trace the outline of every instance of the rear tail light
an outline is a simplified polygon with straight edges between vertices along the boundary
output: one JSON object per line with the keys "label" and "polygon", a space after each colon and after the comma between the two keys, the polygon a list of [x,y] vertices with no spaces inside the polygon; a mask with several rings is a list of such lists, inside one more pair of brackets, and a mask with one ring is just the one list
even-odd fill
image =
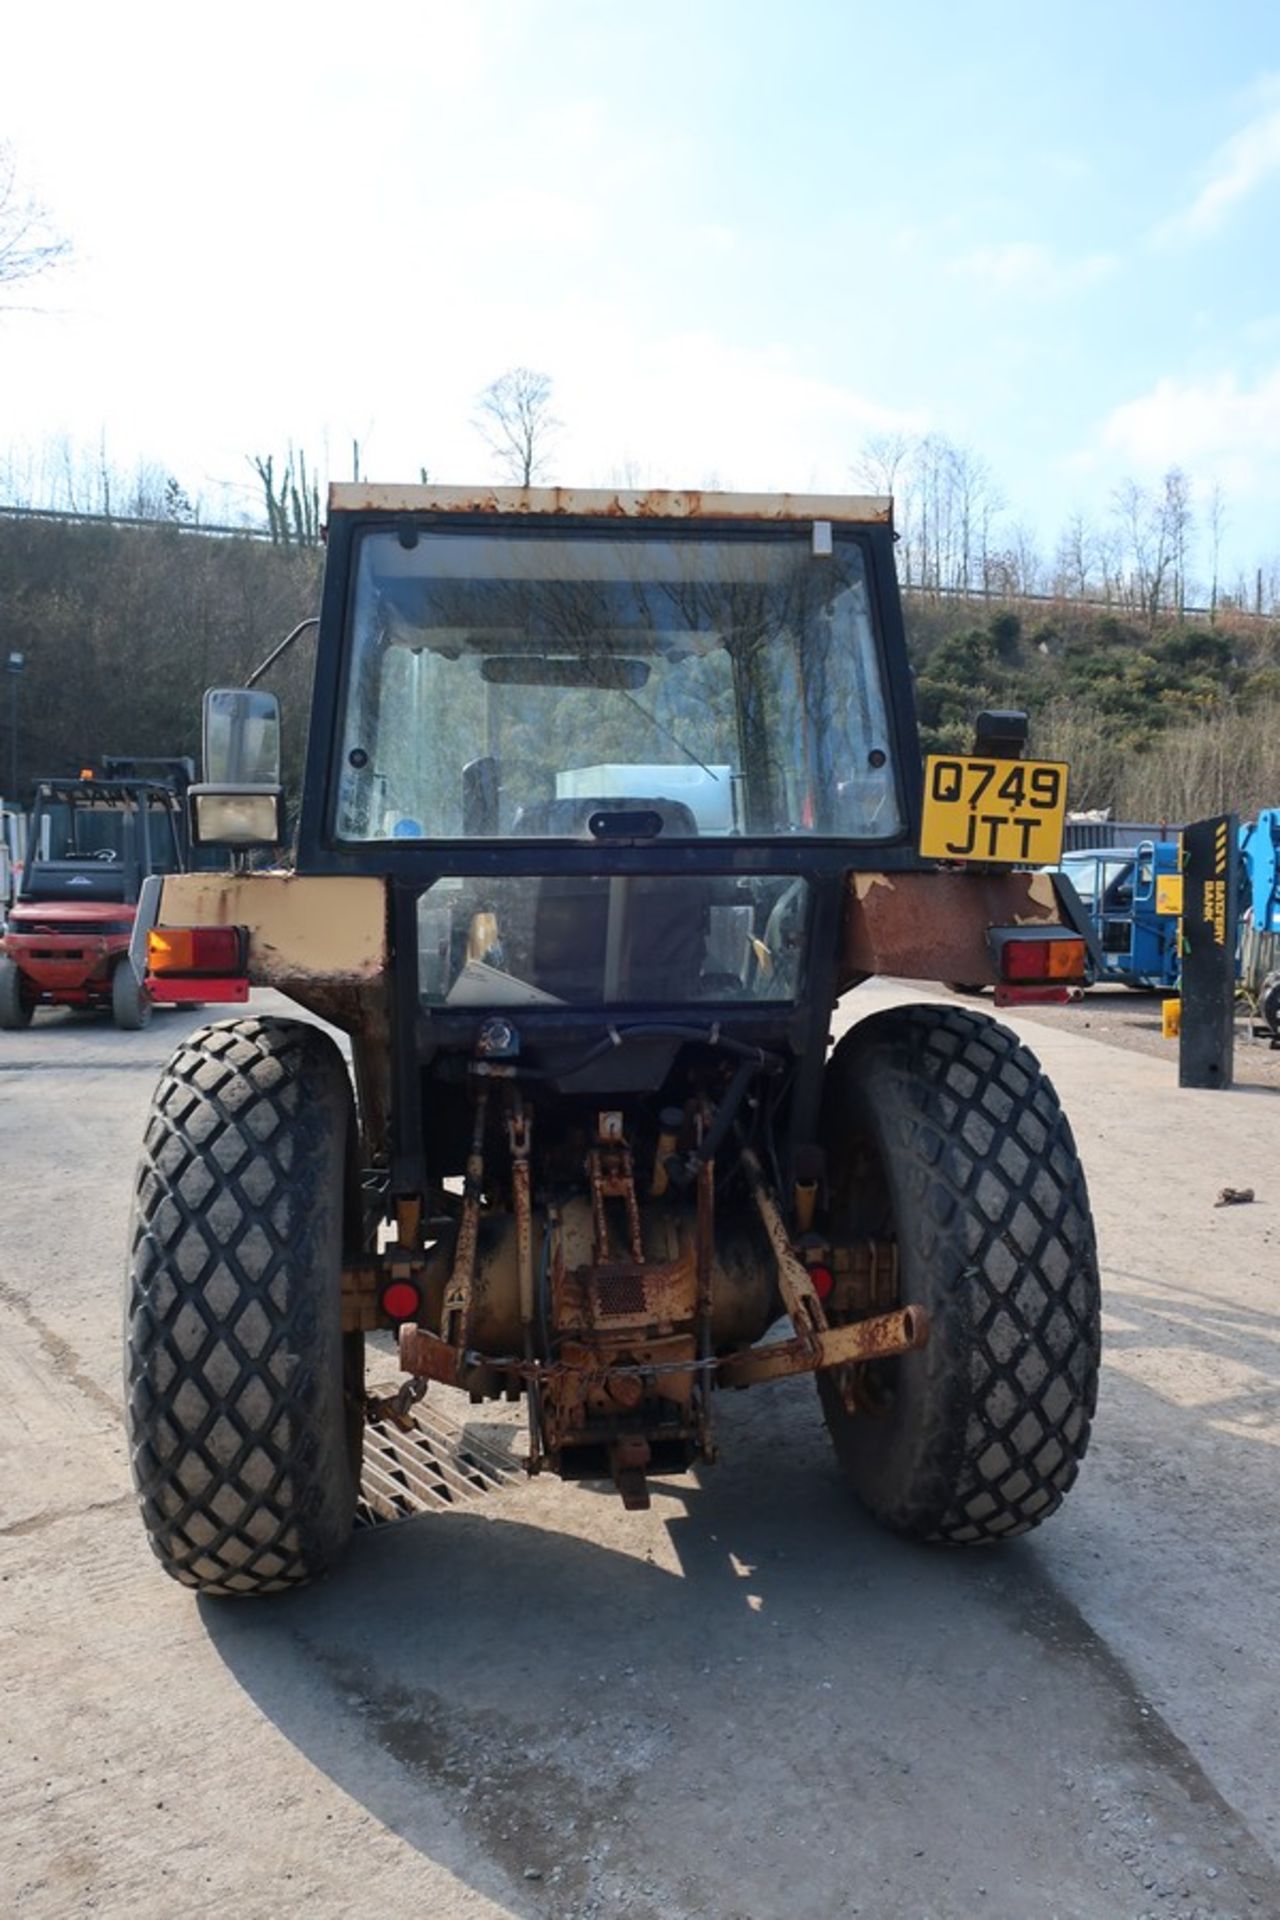
{"label": "rear tail light", "polygon": [[1015,935],[1001,941],[998,952],[1000,979],[1012,984],[1031,985],[1058,985],[1084,981],[1086,953],[1084,941],[1078,937],[1062,935],[1021,938]]}
{"label": "rear tail light", "polygon": [[388,1281],[381,1290],[380,1303],[383,1312],[394,1322],[401,1323],[414,1319],[420,1312],[422,1301],[418,1287],[413,1282],[401,1279]]}
{"label": "rear tail light", "polygon": [[245,937],[242,929],[228,925],[190,928],[153,928],[148,934],[147,971],[157,976],[186,975],[234,976],[244,972]]}
{"label": "rear tail light", "polygon": [[825,1302],[834,1288],[834,1274],[830,1268],[822,1264],[816,1264],[808,1268],[810,1280],[820,1300]]}

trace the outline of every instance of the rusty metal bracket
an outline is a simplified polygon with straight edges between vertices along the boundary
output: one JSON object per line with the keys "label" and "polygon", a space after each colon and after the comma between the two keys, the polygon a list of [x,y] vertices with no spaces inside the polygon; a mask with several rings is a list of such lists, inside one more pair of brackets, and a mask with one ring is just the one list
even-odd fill
{"label": "rusty metal bracket", "polygon": [[417,1196],[402,1196],[396,1200],[395,1211],[398,1243],[401,1249],[417,1251],[421,1246],[422,1210],[421,1198]]}
{"label": "rusty metal bracket", "polygon": [[484,1173],[483,1145],[489,1087],[482,1082],[477,1093],[472,1140],[465,1171],[462,1214],[450,1279],[444,1295],[441,1325],[446,1342],[461,1353],[469,1339],[471,1296],[474,1278]]}
{"label": "rusty metal bracket", "polygon": [[399,1363],[402,1371],[453,1386],[464,1386],[469,1371],[468,1356],[457,1347],[427,1329],[410,1322],[402,1325],[399,1332]]}
{"label": "rusty metal bracket", "polygon": [[826,1304],[830,1320],[838,1324],[857,1315],[888,1311],[898,1303],[900,1284],[900,1255],[897,1241],[867,1240],[828,1246],[822,1254],[834,1274],[834,1286]]}
{"label": "rusty metal bracket", "polygon": [[627,1437],[617,1441],[610,1449],[610,1468],[615,1485],[627,1511],[645,1511],[651,1504],[646,1472],[651,1456],[651,1450],[647,1440],[637,1437]]}
{"label": "rusty metal bracket", "polygon": [[[712,1284],[713,1280],[715,1188],[714,1158],[700,1162],[697,1179],[695,1247],[696,1252],[697,1302],[697,1351],[699,1359],[706,1363],[712,1356]],[[712,1426],[710,1374],[705,1372],[699,1379],[695,1405],[699,1450],[703,1460],[714,1461],[716,1454]]]}
{"label": "rusty metal bracket", "polygon": [[800,1343],[808,1347],[826,1331],[828,1323],[822,1303],[807,1269],[792,1247],[785,1223],[766,1181],[759,1159],[752,1149],[743,1149],[740,1161],[777,1264],[780,1292]]}
{"label": "rusty metal bracket", "polygon": [[[512,1194],[516,1233],[517,1279],[523,1350],[527,1362],[534,1362],[534,1334],[535,1300],[531,1174],[530,1162],[532,1117],[525,1109],[520,1088],[516,1085],[509,1088],[507,1126],[512,1165]],[[535,1375],[526,1377],[526,1404],[531,1460],[541,1452],[541,1398]]]}
{"label": "rusty metal bracket", "polygon": [[730,1356],[719,1364],[718,1381],[722,1387],[741,1387],[805,1372],[873,1361],[923,1348],[929,1336],[929,1318],[922,1308],[915,1306],[827,1330],[813,1337],[754,1347]]}
{"label": "rusty metal bracket", "polygon": [[602,1136],[587,1158],[591,1192],[596,1264],[607,1264],[611,1258],[610,1237],[605,1205],[607,1199],[620,1199],[624,1202],[630,1258],[635,1265],[643,1265],[645,1257],[632,1158],[628,1143],[620,1135],[609,1137]]}
{"label": "rusty metal bracket", "polygon": [[423,1398],[427,1390],[428,1380],[418,1375],[403,1382],[395,1393],[381,1396],[366,1396],[364,1404],[364,1418],[370,1424],[377,1424],[387,1419],[405,1433],[413,1430],[412,1407]]}
{"label": "rusty metal bracket", "polygon": [[534,1316],[533,1240],[530,1167],[531,1117],[524,1110],[519,1089],[512,1090],[510,1109],[507,1116],[508,1139],[512,1162],[512,1193],[517,1242],[517,1267],[520,1320],[526,1335],[527,1347]]}

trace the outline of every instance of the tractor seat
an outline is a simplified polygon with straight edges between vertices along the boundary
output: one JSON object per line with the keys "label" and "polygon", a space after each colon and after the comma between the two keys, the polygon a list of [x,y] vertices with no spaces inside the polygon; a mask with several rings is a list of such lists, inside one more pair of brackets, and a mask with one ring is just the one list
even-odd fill
{"label": "tractor seat", "polygon": [[613,884],[607,874],[561,874],[540,878],[532,946],[533,983],[569,1002],[598,1002],[606,982],[612,916],[621,916],[614,926],[622,972],[609,998],[684,1004],[695,995],[706,957],[709,885],[700,875],[632,875]]}

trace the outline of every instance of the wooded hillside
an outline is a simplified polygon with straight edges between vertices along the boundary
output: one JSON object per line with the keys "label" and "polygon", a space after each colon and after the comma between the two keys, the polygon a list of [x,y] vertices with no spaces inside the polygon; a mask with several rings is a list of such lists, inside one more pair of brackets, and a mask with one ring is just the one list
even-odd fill
{"label": "wooded hillside", "polygon": [[[239,684],[299,619],[316,611],[323,555],[318,550],[202,534],[163,524],[142,528],[0,516],[0,652],[19,650],[27,662],[18,687],[18,762],[20,790],[41,774],[71,774],[107,753],[199,756],[201,697],[206,686]],[[284,699],[290,746],[300,737],[309,688],[310,647],[301,642],[272,681]],[[10,701],[0,711],[0,785],[9,781]]]}
{"label": "wooded hillside", "polygon": [[[969,744],[974,714],[983,706],[1026,706],[1032,713],[1032,750],[1071,762],[1074,806],[1112,806],[1119,817],[1177,820],[1231,806],[1246,814],[1280,802],[1280,622],[1225,611],[1213,622],[1170,612],[1153,620],[1125,616],[1069,599],[997,602],[913,591],[905,602],[925,747],[957,749]],[[19,784],[24,789],[37,774],[73,772],[107,753],[198,755],[201,693],[208,684],[237,684],[318,601],[322,554],[313,547],[208,535],[173,523],[148,527],[0,517],[0,645],[27,658],[18,689]],[[313,649],[304,639],[271,678],[285,706],[288,761],[297,779]],[[11,706],[7,696],[0,711],[0,781],[8,780]]]}

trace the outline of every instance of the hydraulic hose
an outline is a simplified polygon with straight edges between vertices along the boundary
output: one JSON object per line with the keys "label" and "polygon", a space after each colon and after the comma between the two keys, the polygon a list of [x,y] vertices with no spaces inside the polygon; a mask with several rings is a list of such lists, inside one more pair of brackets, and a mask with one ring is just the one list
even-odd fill
{"label": "hydraulic hose", "polygon": [[714,1117],[695,1153],[696,1160],[704,1163],[713,1161],[726,1139],[748,1086],[759,1070],[759,1063],[748,1059],[742,1059],[722,1099],[717,1106]]}
{"label": "hydraulic hose", "polygon": [[718,1023],[706,1029],[691,1026],[657,1022],[621,1026],[610,1026],[606,1037],[595,1043],[570,1064],[552,1070],[518,1065],[514,1077],[534,1079],[562,1079],[571,1077],[618,1047],[633,1039],[670,1038],[692,1041],[718,1048],[750,1064],[753,1071],[780,1066],[781,1061],[778,1055],[720,1033]]}

